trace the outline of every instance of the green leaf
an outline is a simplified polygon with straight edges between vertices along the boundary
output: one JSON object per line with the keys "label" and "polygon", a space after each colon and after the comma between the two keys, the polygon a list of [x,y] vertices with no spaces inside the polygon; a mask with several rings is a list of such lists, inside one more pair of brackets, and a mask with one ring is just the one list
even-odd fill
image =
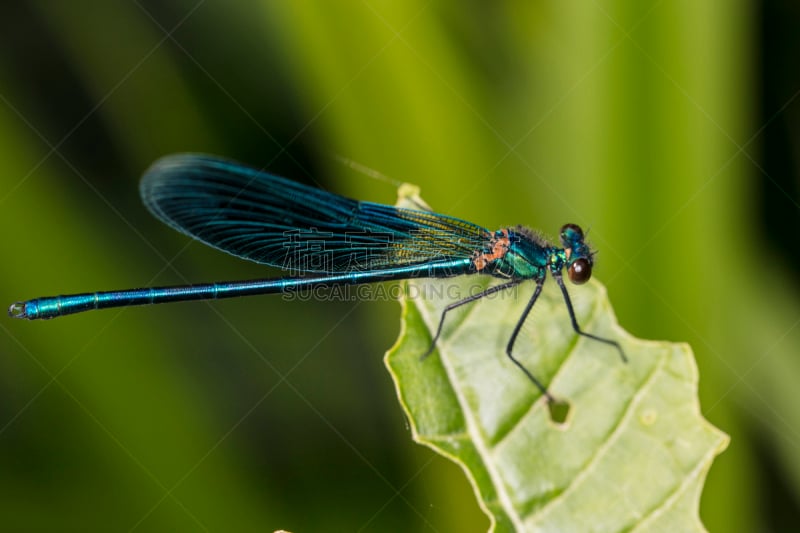
{"label": "green leaf", "polygon": [[404,282],[402,329],[396,345],[387,352],[386,360],[415,439],[462,466],[494,531],[540,531],[703,530],[697,511],[703,482],[714,457],[727,447],[728,437],[701,417],[697,396],[698,374],[689,345],[634,339],[617,325],[603,286],[595,281],[569,289],[580,326],[588,332],[620,341],[630,362],[623,364],[615,348],[575,335],[559,291],[551,279],[522,330],[514,354],[544,383],[555,397],[570,404],[565,423],[553,423],[544,397],[504,354],[508,338],[534,288],[533,282],[449,312],[436,352],[422,362],[419,358],[428,348],[444,306],[486,287],[491,280],[484,276]]}

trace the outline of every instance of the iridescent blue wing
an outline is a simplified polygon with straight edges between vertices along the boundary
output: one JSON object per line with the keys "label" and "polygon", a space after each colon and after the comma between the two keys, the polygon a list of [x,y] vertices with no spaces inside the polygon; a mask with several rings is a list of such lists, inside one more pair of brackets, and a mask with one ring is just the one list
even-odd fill
{"label": "iridescent blue wing", "polygon": [[485,246],[492,234],[485,229],[461,220],[430,212],[404,209],[368,202],[359,202],[215,157],[193,154],[177,154],[158,160],[144,175],[140,188],[142,199],[149,210],[158,218],[174,228],[218,249],[242,258],[290,270],[309,272],[333,272],[375,270],[468,257]]}

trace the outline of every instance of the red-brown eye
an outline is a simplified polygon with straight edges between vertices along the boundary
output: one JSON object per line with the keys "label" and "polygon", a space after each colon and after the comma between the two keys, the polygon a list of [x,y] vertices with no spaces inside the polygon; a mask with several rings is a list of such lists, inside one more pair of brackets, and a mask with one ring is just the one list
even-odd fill
{"label": "red-brown eye", "polygon": [[577,284],[582,284],[586,282],[590,279],[592,267],[587,259],[581,258],[574,261],[568,268],[568,276],[572,283]]}

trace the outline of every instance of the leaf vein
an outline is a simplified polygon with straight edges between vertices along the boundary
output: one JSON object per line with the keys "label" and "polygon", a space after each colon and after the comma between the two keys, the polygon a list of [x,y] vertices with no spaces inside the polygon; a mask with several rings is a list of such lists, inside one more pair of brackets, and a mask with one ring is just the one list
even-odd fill
{"label": "leaf vein", "polygon": [[655,378],[661,371],[665,363],[666,357],[661,357],[658,362],[628,403],[614,430],[608,434],[606,439],[596,450],[584,467],[573,477],[571,481],[560,494],[551,500],[526,519],[536,519],[543,516],[558,503],[564,499],[584,481],[594,469],[600,460],[624,432],[628,422],[633,415],[634,407],[638,405],[649,389],[655,382]]}

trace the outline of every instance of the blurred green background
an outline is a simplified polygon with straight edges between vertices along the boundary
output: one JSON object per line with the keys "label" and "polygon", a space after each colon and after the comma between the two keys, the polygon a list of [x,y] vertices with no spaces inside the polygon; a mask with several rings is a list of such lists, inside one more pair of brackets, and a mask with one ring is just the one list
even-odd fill
{"label": "blurred green background", "polygon": [[[639,337],[691,342],[698,359],[702,413],[732,437],[729,449],[714,463],[701,504],[701,517],[711,531],[786,531],[800,519],[800,314],[797,279],[800,219],[800,72],[797,68],[799,7],[790,1],[692,1],[482,2],[447,1],[259,2],[236,0],[28,0],[4,5],[0,54],[0,302],[69,292],[266,277],[277,273],[195,244],[156,221],[140,206],[137,179],[155,158],[176,151],[217,153],[355,198],[393,203],[395,189],[336,163],[334,153],[421,187],[425,199],[437,210],[493,228],[524,222],[553,236],[565,221],[586,226],[599,253],[596,275],[606,285],[622,326]],[[394,302],[284,302],[276,296],[98,312],[37,324],[0,319],[0,528],[11,531],[272,531],[484,531],[487,525],[459,468],[412,442],[381,358],[398,334],[399,308]]]}

